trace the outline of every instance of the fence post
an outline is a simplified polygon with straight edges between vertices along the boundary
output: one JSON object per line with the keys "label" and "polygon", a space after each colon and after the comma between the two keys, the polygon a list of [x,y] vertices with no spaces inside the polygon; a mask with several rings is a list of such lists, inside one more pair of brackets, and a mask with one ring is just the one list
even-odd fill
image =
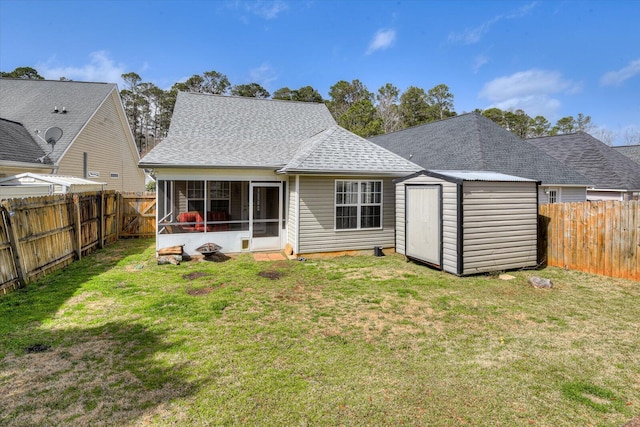
{"label": "fence post", "polygon": [[74,227],[76,236],[75,243],[76,248],[75,248],[77,259],[80,260],[82,256],[82,234],[81,236],[82,229],[81,212],[78,193],[74,193],[73,196],[74,220]]}
{"label": "fence post", "polygon": [[20,286],[25,286],[28,282],[28,277],[26,273],[26,267],[23,262],[23,259],[20,254],[20,250],[19,237],[11,221],[11,211],[7,201],[3,201],[1,206],[2,210],[2,215],[5,219],[6,227],[14,263]]}
{"label": "fence post", "polygon": [[98,204],[99,213],[98,230],[98,246],[101,250],[104,246],[105,234],[105,218],[104,214],[105,206],[104,190],[99,192],[99,198],[95,201],[100,204]]}

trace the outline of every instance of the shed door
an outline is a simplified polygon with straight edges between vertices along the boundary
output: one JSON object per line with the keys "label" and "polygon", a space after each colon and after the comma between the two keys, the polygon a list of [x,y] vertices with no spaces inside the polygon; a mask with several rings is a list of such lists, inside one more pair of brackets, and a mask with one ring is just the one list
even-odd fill
{"label": "shed door", "polygon": [[405,232],[406,256],[441,267],[441,202],[441,185],[406,185],[405,190],[405,215],[406,225]]}

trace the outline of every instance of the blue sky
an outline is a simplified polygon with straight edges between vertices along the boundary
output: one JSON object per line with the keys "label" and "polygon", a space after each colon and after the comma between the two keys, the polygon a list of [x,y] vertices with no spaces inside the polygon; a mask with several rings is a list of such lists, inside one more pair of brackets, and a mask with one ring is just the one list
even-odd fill
{"label": "blue sky", "polygon": [[414,85],[427,90],[440,83],[447,84],[454,95],[455,110],[460,114],[478,108],[524,109],[531,116],[542,114],[553,122],[562,117],[584,113],[618,145],[626,142],[625,134],[640,132],[640,1],[300,1],[287,0],[219,1],[122,0],[46,1],[0,0],[0,71],[10,71],[19,66],[34,66],[45,78],[116,82],[122,89],[121,74],[133,71],[164,89],[195,74],[214,69],[227,75],[232,84],[258,82],[271,92],[282,87],[314,86],[326,99],[330,87],[338,81],[360,79],[372,93],[389,81],[402,90]]}

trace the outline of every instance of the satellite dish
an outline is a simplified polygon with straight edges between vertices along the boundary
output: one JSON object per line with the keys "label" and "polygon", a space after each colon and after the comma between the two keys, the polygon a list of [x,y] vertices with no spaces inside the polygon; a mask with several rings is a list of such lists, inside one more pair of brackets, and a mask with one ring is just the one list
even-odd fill
{"label": "satellite dish", "polygon": [[47,143],[53,145],[59,141],[63,134],[63,131],[58,127],[51,127],[46,130],[44,138]]}

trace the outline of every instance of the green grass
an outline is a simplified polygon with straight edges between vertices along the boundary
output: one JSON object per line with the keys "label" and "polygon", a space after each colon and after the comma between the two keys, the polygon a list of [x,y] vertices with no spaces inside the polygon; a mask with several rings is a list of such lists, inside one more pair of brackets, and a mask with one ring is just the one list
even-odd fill
{"label": "green grass", "polygon": [[[460,278],[405,261],[402,256],[370,256],[257,263],[248,253],[220,263],[191,261],[178,265],[156,265],[152,240],[123,240],[0,300],[0,425],[327,425],[620,426],[640,412],[640,284],[558,269],[514,272],[512,281],[501,281],[494,275]],[[553,279],[553,290],[537,290],[526,283],[532,274]]]}

